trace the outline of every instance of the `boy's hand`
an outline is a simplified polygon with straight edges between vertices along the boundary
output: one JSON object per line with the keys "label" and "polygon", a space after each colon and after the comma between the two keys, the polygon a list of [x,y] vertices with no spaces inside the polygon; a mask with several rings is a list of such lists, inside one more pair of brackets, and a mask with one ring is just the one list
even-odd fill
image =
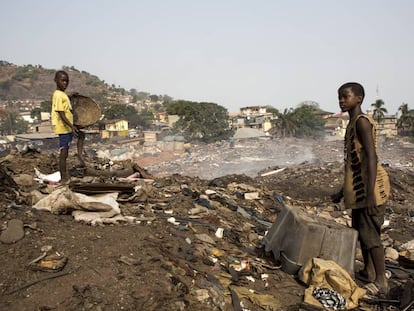
{"label": "boy's hand", "polygon": [[79,130],[76,126],[72,126],[72,131],[75,136],[78,137],[79,133]]}
{"label": "boy's hand", "polygon": [[340,191],[331,195],[331,199],[333,203],[339,203],[343,197],[343,193],[342,188]]}

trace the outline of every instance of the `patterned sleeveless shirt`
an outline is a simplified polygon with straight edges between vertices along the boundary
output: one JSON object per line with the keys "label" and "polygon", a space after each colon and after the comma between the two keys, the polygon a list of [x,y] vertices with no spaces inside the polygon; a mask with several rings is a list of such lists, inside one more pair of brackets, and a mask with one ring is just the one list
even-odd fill
{"label": "patterned sleeveless shirt", "polygon": [[[357,121],[360,117],[364,117],[370,122],[375,146],[375,151],[377,154],[377,141],[376,124],[373,119],[369,116],[361,114],[349,122],[346,132],[345,139],[344,158],[345,156],[345,166],[344,197],[345,207],[353,209],[358,208],[362,208],[366,206],[366,196],[368,177],[368,163],[364,149],[357,135],[356,126]],[[378,155],[377,156],[377,173],[374,192],[377,206],[384,204],[388,198],[390,191],[390,187],[388,175],[380,163]]]}

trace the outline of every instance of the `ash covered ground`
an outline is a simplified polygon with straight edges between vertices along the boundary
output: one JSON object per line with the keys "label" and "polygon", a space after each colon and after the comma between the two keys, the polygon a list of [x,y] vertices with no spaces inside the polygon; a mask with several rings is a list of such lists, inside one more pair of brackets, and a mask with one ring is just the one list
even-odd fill
{"label": "ash covered ground", "polygon": [[[328,198],[342,183],[343,140],[248,139],[236,141],[232,148],[228,142],[206,145],[192,145],[187,151],[140,155],[132,161],[114,159],[113,169],[124,169],[136,163],[152,177],[128,182],[141,190],[132,201],[119,201],[122,215],[134,217],[134,221],[92,226],[74,220],[70,214],[57,214],[32,209],[34,190],[46,195],[56,189],[56,185],[39,184],[35,179],[34,167],[46,174],[54,173],[58,167],[56,154],[44,151],[17,153],[2,158],[2,189],[0,207],[0,216],[3,233],[12,219],[23,221],[24,237],[12,244],[0,244],[0,309],[5,310],[235,310],[235,304],[231,289],[247,289],[262,297],[271,297],[271,306],[250,297],[240,297],[244,310],[304,310],[303,297],[306,286],[292,276],[277,268],[271,259],[258,256],[257,247],[268,228],[262,223],[273,223],[283,207],[276,197],[281,196],[287,204],[305,209],[310,215],[349,225],[349,217],[340,205],[333,205]],[[413,145],[404,140],[385,140],[380,142],[380,156],[390,176],[392,193],[387,209],[388,226],[383,229],[384,246],[402,253],[404,244],[414,239],[413,210],[412,203],[414,199]],[[60,253],[67,261],[59,273],[36,269],[31,263],[45,253]],[[390,281],[393,299],[403,299],[404,285],[409,284],[413,277],[408,273],[392,274]],[[112,184],[117,180],[103,171],[101,176],[76,175],[75,182]],[[361,304],[363,310],[400,310],[400,306],[389,304]],[[108,159],[88,157],[88,166],[96,171],[104,167]],[[242,267],[236,277],[229,272],[231,267]],[[224,228],[223,238],[218,238],[215,234],[217,228]],[[246,199],[245,193],[257,193],[258,199]],[[85,146],[89,148],[112,149],[108,145]],[[70,155],[69,165],[75,167],[75,157]],[[235,206],[247,212],[250,217],[236,211]],[[172,216],[179,222],[175,224],[168,221]],[[361,258],[358,252],[356,264],[360,263]],[[204,197],[213,191],[216,196]],[[394,259],[393,264],[402,264]]]}

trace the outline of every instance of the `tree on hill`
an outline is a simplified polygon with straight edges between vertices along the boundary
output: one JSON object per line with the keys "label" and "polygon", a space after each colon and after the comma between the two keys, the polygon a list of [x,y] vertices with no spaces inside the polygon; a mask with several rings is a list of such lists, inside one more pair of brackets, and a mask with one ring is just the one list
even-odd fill
{"label": "tree on hill", "polygon": [[131,128],[136,126],[137,124],[137,112],[133,106],[120,104],[114,104],[108,109],[104,111],[104,118],[108,120],[124,119],[128,121],[129,125]]}
{"label": "tree on hill", "polygon": [[108,109],[110,106],[109,102],[108,101],[108,95],[107,91],[103,90],[103,91],[91,94],[90,93],[90,97],[94,99],[100,106],[102,110]]}
{"label": "tree on hill", "polygon": [[138,126],[140,126],[143,130],[150,129],[152,125],[154,122],[154,115],[152,111],[148,109],[142,109],[140,113],[138,113],[137,127]]}
{"label": "tree on hill", "polygon": [[379,123],[381,122],[387,112],[387,109],[383,107],[385,104],[383,100],[381,99],[377,99],[374,104],[373,102],[371,105],[373,108],[373,118]]}
{"label": "tree on hill", "polygon": [[183,135],[188,141],[195,141],[199,140],[208,143],[220,140],[228,139],[233,132],[229,129],[227,117],[227,109],[215,103],[197,102],[179,100],[171,103],[167,106],[167,112],[171,115],[177,115],[181,118],[174,124],[173,132]]}
{"label": "tree on hill", "polygon": [[148,98],[150,94],[145,92],[139,92],[135,89],[130,89],[130,92],[129,92],[132,97],[132,102],[135,103],[135,102],[144,100]]}
{"label": "tree on hill", "polygon": [[157,95],[150,95],[149,97],[152,103],[153,102],[157,102],[159,100],[159,96]]}
{"label": "tree on hill", "polygon": [[324,135],[324,130],[325,120],[321,116],[316,113],[319,109],[318,105],[313,103],[306,103],[302,104],[294,110],[294,118],[296,122],[297,126],[296,135],[298,137],[319,137]]}

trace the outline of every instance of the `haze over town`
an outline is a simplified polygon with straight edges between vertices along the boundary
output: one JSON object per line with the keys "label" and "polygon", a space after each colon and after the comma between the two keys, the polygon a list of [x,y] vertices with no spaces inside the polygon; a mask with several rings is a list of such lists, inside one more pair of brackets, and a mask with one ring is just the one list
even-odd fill
{"label": "haze over town", "polygon": [[255,105],[270,105],[282,110],[308,100],[317,101],[321,108],[333,112],[338,111],[336,91],[339,85],[350,80],[361,82],[366,88],[365,109],[378,98],[384,100],[388,113],[395,114],[402,103],[414,104],[414,96],[410,83],[414,65],[414,39],[412,35],[414,2],[407,0],[388,1],[384,0],[351,1],[341,2],[324,0],[308,1],[220,1],[196,2],[187,0],[167,1],[76,1],[65,2],[16,0],[1,2],[0,35],[2,39],[0,58],[19,65],[30,64],[59,69],[63,66],[73,66],[97,75],[108,83],[128,89],[133,88],[155,94],[166,94],[176,99],[213,102],[225,107],[230,111],[238,111],[240,107]]}

